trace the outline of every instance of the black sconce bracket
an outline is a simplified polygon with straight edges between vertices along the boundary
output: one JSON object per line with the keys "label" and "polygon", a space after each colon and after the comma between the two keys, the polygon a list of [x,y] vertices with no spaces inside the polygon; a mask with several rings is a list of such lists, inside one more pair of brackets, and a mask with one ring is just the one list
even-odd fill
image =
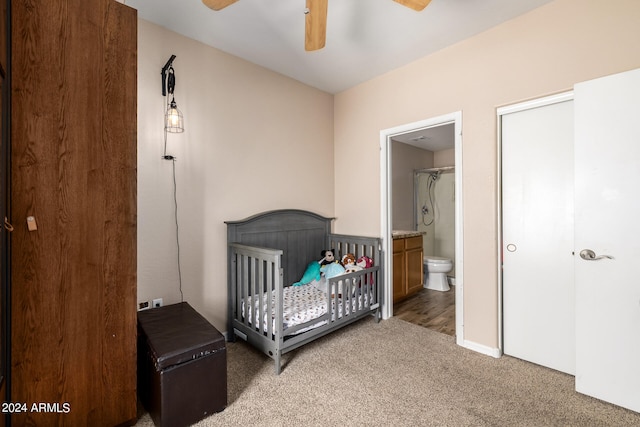
{"label": "black sconce bracket", "polygon": [[[166,97],[167,83],[167,75],[166,75],[168,70],[171,66],[173,61],[176,57],[175,55],[171,55],[170,59],[168,60],[162,69],[161,73],[162,77],[162,95]],[[173,84],[170,84],[171,88],[170,92],[172,92],[172,88]],[[172,76],[171,74],[170,79]]]}

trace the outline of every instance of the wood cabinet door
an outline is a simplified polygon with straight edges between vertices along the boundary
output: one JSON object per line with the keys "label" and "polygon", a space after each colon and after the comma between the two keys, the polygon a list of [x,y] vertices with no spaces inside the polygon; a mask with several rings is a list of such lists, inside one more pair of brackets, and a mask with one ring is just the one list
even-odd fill
{"label": "wood cabinet door", "polygon": [[[82,0],[66,0],[62,2],[16,1],[11,3],[12,52],[11,77],[11,216],[15,230],[12,235],[11,270],[11,398],[13,402],[41,403],[47,406],[11,416],[13,425],[110,426],[136,422],[136,211],[137,15],[135,10],[113,0],[95,0],[88,4]],[[30,217],[36,227],[28,227]]]}
{"label": "wood cabinet door", "polygon": [[423,236],[416,236],[405,239],[406,263],[406,267],[407,293],[410,295],[421,290],[423,287],[424,274],[423,276]]}
{"label": "wood cabinet door", "polygon": [[423,255],[422,236],[397,239],[393,241],[393,277],[394,303],[422,289],[423,285]]}
{"label": "wood cabinet door", "polygon": [[407,293],[405,276],[406,278],[405,255],[404,251],[398,252],[393,252],[393,296],[394,302],[398,301],[406,296]]}
{"label": "wood cabinet door", "polygon": [[407,250],[405,255],[406,259],[407,271],[406,275],[407,283],[407,292],[409,295],[417,292],[423,289],[423,251],[421,247],[417,249],[413,249]]}
{"label": "wood cabinet door", "polygon": [[[9,129],[8,125],[10,110],[8,102],[9,89],[7,85],[8,70],[7,53],[8,44],[6,35],[7,31],[7,0],[0,4],[0,91],[1,96],[0,109],[0,221],[9,216],[8,208],[9,176]],[[9,231],[0,222],[0,395],[3,402],[10,401],[7,397],[8,362],[6,356],[9,328],[7,320],[7,312],[9,264]],[[5,416],[3,413],[0,417],[0,427],[5,426]]]}

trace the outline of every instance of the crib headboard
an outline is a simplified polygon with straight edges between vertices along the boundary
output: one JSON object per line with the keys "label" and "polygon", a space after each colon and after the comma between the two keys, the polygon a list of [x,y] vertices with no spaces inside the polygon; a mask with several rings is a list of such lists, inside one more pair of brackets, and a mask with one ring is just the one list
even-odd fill
{"label": "crib headboard", "polygon": [[289,285],[299,280],[302,276],[308,263],[312,260],[320,260],[322,249],[328,249],[327,245],[333,219],[324,217],[309,211],[290,209],[284,209],[261,213],[242,220],[234,221],[226,221],[228,234],[228,243],[241,243],[247,245],[283,250],[282,261],[282,267],[284,272],[283,283]]}

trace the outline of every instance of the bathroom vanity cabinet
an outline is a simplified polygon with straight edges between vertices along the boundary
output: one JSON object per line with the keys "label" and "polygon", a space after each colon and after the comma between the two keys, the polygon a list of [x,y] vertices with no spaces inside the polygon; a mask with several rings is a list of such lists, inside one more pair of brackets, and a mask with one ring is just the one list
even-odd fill
{"label": "bathroom vanity cabinet", "polygon": [[423,237],[422,233],[416,232],[393,232],[393,297],[394,303],[410,296],[414,294],[423,288]]}

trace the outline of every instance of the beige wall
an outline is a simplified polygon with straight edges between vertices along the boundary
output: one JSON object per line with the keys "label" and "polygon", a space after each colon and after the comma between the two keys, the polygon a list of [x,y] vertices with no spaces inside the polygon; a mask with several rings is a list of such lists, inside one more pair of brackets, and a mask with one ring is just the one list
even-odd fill
{"label": "beige wall", "polygon": [[176,34],[141,19],[139,23],[138,75],[138,302],[162,297],[166,305],[180,301],[177,267],[176,231],[174,216],[172,161],[163,160],[163,114],[165,103],[161,93],[161,68],[173,53],[177,56],[173,64],[176,75],[175,99],[185,118],[185,133],[168,135],[168,153],[175,156],[183,297],[222,331],[226,331],[226,227],[223,221],[240,219],[262,211],[284,208],[307,209],[330,217],[334,212],[333,96]]}
{"label": "beige wall", "polygon": [[144,21],[139,20],[138,79],[138,301],[162,298],[166,304],[179,301],[174,218],[172,162],[161,159],[163,146],[162,115],[165,102],[161,94],[160,70],[171,54],[176,54],[176,99],[185,116],[186,133],[168,136],[168,152],[176,156],[176,176],[184,298],[223,331],[226,327],[226,220],[242,218],[261,211],[287,207],[307,209],[337,218],[335,232],[380,235],[380,130],[457,111],[463,111],[463,135],[465,339],[492,348],[498,343],[496,120],[496,107],[570,89],[574,83],[618,72],[640,67],[637,43],[640,38],[640,3],[636,0],[558,0],[505,24],[332,97],[332,96]]}
{"label": "beige wall", "polygon": [[[574,83],[640,67],[638,44],[640,37],[640,0],[557,0],[500,26],[346,91],[335,96],[335,150],[345,155],[335,157],[335,214],[339,219],[335,231],[372,235],[380,233],[380,131],[401,125],[462,110],[463,124],[464,252],[464,340],[495,349],[498,344],[498,296],[497,251],[498,245],[496,107],[571,89]],[[344,191],[339,183],[357,180],[369,182],[371,191],[356,193]],[[352,168],[350,163],[356,155],[370,168]]]}

